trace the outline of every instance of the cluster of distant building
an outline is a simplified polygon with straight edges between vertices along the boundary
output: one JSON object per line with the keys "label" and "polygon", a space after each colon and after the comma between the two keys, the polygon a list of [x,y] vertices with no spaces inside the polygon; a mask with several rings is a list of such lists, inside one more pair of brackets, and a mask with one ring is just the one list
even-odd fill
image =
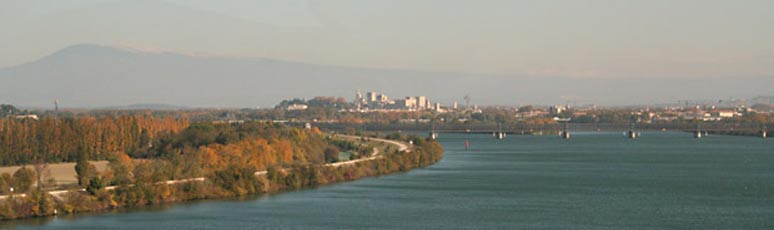
{"label": "cluster of distant building", "polygon": [[[326,104],[320,105],[319,103],[315,106],[325,106],[332,107],[334,106],[342,111],[367,113],[370,112],[402,112],[425,111],[440,113],[454,112],[456,111],[476,113],[480,113],[483,111],[476,105],[470,106],[469,97],[465,97],[466,102],[463,109],[458,107],[458,102],[456,101],[450,106],[443,106],[441,103],[433,102],[426,96],[409,96],[397,99],[391,99],[388,95],[373,91],[364,93],[360,90],[356,90],[354,99],[351,103],[347,101],[345,106]],[[295,99],[292,103],[283,103],[277,107],[290,111],[304,111],[315,105],[303,99]]]}
{"label": "cluster of distant building", "polygon": [[664,121],[671,121],[680,119],[687,120],[716,121],[720,121],[726,119],[743,116],[744,114],[753,112],[760,113],[767,113],[760,111],[755,111],[754,109],[746,107],[726,108],[719,108],[715,106],[700,106],[698,105],[692,108],[683,108],[679,107],[675,108],[668,108],[663,111],[643,111],[640,113],[644,113],[653,120]]}
{"label": "cluster of distant building", "polygon": [[[710,105],[701,106],[700,104],[692,107],[668,107],[656,109],[647,108],[631,109],[621,109],[624,111],[629,110],[630,115],[635,115],[640,118],[639,122],[649,123],[654,122],[667,122],[679,120],[719,121],[741,117],[748,113],[769,114],[770,112],[756,110],[752,108],[741,106],[729,108],[722,108]],[[596,106],[581,108],[573,108],[568,105],[554,105],[546,108],[535,108],[517,112],[514,117],[519,118],[551,117],[558,121],[562,117],[578,117],[592,114],[597,110]]]}
{"label": "cluster of distant building", "polygon": [[[503,108],[507,110],[513,109],[515,113],[510,113],[518,120],[527,120],[535,118],[552,118],[557,121],[566,121],[578,119],[583,120],[596,119],[603,116],[608,120],[637,119],[637,122],[649,123],[656,122],[666,122],[682,120],[720,121],[743,116],[750,113],[763,114],[768,115],[774,111],[760,111],[741,105],[732,106],[728,105],[703,105],[689,106],[686,102],[686,106],[665,106],[654,109],[647,107],[628,107],[600,109],[595,105],[585,105],[581,107],[566,105],[540,106],[536,108],[532,106],[524,106],[517,108],[507,107]],[[341,111],[368,113],[369,112],[400,112],[423,111],[442,113],[452,112],[483,113],[477,106],[470,106],[470,98],[466,95],[463,108],[459,108],[456,100],[450,107],[445,107],[440,103],[433,103],[427,96],[410,96],[397,99],[391,99],[385,94],[373,91],[364,93],[357,90],[351,103],[340,97],[336,102],[335,107]],[[288,111],[305,110],[311,106],[320,106],[320,104],[298,102],[284,106]],[[333,105],[323,104],[322,106],[335,106]],[[611,113],[615,115],[605,117]]]}
{"label": "cluster of distant building", "polygon": [[359,89],[355,94],[354,109],[358,111],[368,111],[391,110],[399,110],[416,111],[433,110],[437,112],[445,112],[446,110],[442,108],[440,103],[433,103],[425,96],[412,96],[394,100],[390,100],[388,96],[384,94],[376,92],[368,92],[364,95]]}

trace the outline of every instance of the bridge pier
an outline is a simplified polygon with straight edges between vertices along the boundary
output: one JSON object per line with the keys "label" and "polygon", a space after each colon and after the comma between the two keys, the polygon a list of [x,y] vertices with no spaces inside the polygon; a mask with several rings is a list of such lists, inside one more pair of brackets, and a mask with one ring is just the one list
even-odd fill
{"label": "bridge pier", "polygon": [[627,137],[628,137],[633,140],[637,138],[638,136],[637,132],[633,131],[635,130],[631,130],[627,132]]}
{"label": "bridge pier", "polygon": [[494,136],[497,138],[495,139],[502,140],[504,139],[506,135],[505,132],[496,132],[495,131]]}

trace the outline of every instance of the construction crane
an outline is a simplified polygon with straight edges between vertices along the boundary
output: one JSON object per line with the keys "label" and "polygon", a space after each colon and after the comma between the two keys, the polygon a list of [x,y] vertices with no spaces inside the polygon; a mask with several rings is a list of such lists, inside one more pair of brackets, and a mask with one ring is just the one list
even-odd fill
{"label": "construction crane", "polygon": [[55,124],[55,128],[58,128],[58,122],[59,124],[58,115],[58,99],[55,99],[54,103],[55,107],[54,116]]}

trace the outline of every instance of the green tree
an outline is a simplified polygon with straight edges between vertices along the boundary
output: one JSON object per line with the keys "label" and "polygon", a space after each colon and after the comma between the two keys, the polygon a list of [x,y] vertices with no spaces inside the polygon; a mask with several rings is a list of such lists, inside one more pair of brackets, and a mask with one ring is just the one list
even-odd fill
{"label": "green tree", "polygon": [[411,139],[412,143],[415,145],[419,146],[424,145],[425,139],[422,138],[417,136],[412,136]]}
{"label": "green tree", "polygon": [[15,106],[7,104],[0,104],[0,117],[3,117],[11,115],[18,114],[19,112],[19,111]]}
{"label": "green tree", "polygon": [[338,161],[339,149],[333,146],[332,146],[325,148],[324,153],[326,162],[333,163]]}
{"label": "green tree", "polygon": [[36,178],[34,170],[30,169],[26,167],[22,167],[13,174],[14,186],[15,192],[20,193],[25,193],[29,191]]}
{"label": "green tree", "polygon": [[79,153],[77,161],[75,166],[75,170],[77,174],[78,184],[83,187],[87,186],[89,183],[89,178],[93,177],[96,172],[94,166],[89,163],[87,158],[87,154],[84,152]]}
{"label": "green tree", "polygon": [[40,216],[44,216],[49,214],[53,208],[53,204],[50,200],[46,192],[38,188],[33,190],[30,194],[30,198],[33,202],[34,206],[32,207],[32,211],[34,215]]}
{"label": "green tree", "polygon": [[87,188],[86,186],[86,190],[89,194],[94,195],[95,195],[100,191],[104,189],[104,183],[101,177],[94,177],[90,179]]}

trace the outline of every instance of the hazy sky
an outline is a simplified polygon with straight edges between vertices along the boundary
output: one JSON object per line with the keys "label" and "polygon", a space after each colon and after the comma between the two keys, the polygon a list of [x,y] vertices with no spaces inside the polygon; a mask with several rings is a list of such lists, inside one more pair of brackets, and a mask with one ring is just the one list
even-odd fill
{"label": "hazy sky", "polygon": [[774,0],[647,0],[637,1],[615,0],[502,0],[249,0],[136,0],[0,0],[0,68],[32,61],[69,45],[84,43],[111,44],[194,53],[230,56],[263,57],[324,64],[516,75],[608,78],[675,77],[731,77],[774,76]]}

